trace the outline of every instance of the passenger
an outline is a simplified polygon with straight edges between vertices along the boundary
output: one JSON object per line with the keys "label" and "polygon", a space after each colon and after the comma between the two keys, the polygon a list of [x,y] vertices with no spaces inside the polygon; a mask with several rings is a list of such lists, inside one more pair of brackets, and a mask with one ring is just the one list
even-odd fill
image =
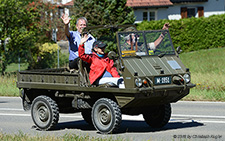
{"label": "passenger", "polygon": [[[65,33],[67,38],[69,42],[69,68],[72,69],[78,69],[79,58],[78,53],[78,47],[80,43],[81,37],[82,32],[85,27],[86,27],[88,23],[86,18],[85,17],[81,17],[77,19],[76,24],[77,31],[69,31],[69,24],[71,19],[70,18],[68,15],[69,14],[63,14],[61,18],[62,19],[64,24],[65,24]],[[88,37],[88,39],[85,44],[85,53],[89,54],[91,53],[92,45],[95,40],[95,39],[90,33]]]}
{"label": "passenger", "polygon": [[[162,41],[164,39],[166,32],[165,32],[161,33],[161,34],[154,42],[150,43],[148,43],[148,48],[151,50],[155,50]],[[165,23],[162,29],[164,30],[168,30],[169,28],[169,23]]]}
{"label": "passenger", "polygon": [[100,41],[96,41],[93,43],[92,54],[87,54],[85,53],[84,44],[87,40],[88,39],[88,35],[85,35],[81,40],[79,47],[79,57],[84,61],[90,64],[90,68],[89,79],[91,84],[99,85],[102,84],[108,83],[112,83],[116,85],[121,88],[124,88],[123,80],[119,75],[117,71],[116,67],[114,67],[114,63],[113,60],[109,59],[107,55],[104,51],[105,51],[105,48],[107,45]]}

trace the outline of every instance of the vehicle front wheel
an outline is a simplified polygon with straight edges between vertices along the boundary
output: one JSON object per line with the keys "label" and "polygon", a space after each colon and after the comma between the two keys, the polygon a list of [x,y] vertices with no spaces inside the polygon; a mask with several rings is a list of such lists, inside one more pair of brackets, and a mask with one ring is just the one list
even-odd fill
{"label": "vehicle front wheel", "polygon": [[51,129],[58,123],[59,117],[59,110],[58,106],[55,101],[50,98],[51,97],[45,96],[37,96],[39,97],[35,98],[33,102],[32,101],[31,114],[33,121],[37,127],[41,130],[47,130]]}
{"label": "vehicle front wheel", "polygon": [[155,108],[148,111],[147,110],[143,112],[143,118],[144,118],[146,123],[153,128],[161,128],[167,124],[170,119],[171,115],[171,105],[169,104],[163,104],[165,105],[161,105],[154,107]]}
{"label": "vehicle front wheel", "polygon": [[105,134],[110,133],[116,132],[119,128],[122,118],[121,111],[117,103],[110,99],[106,98],[102,98],[98,100],[97,100],[94,105],[92,109],[92,121],[95,128],[100,132]]}

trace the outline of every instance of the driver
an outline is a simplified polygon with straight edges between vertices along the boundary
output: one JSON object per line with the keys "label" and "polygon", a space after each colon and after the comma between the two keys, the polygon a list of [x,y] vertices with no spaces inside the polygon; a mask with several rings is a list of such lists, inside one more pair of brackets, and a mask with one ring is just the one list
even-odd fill
{"label": "driver", "polygon": [[125,42],[122,46],[124,51],[125,50],[131,50],[142,51],[144,48],[144,44],[140,42],[138,42],[139,38],[138,34],[136,34],[132,33],[124,37],[125,41]]}
{"label": "driver", "polygon": [[[126,36],[125,36],[124,40],[125,38],[125,42],[122,46],[124,51],[125,50],[133,50],[135,49],[136,51],[140,51],[144,50],[144,44],[142,44],[138,43],[139,37],[137,34],[132,33],[130,34]],[[149,49],[154,51],[162,41],[164,39],[166,32],[162,33],[154,42],[148,43],[147,42],[147,46]],[[165,23],[162,29],[164,30],[168,30],[169,28],[169,23]]]}

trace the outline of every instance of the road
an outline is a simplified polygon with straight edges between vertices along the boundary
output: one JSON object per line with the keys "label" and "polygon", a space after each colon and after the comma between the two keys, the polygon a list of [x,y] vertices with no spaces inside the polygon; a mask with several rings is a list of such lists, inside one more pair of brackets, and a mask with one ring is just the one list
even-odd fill
{"label": "road", "polygon": [[60,119],[56,129],[49,131],[40,131],[36,129],[34,125],[30,115],[30,111],[23,111],[20,97],[0,97],[0,132],[8,134],[17,134],[20,132],[22,132],[29,135],[62,136],[66,134],[76,134],[82,136],[86,136],[87,134],[92,137],[93,136],[99,138],[106,138],[111,137],[115,139],[120,138],[120,139],[144,141],[147,140],[203,140],[225,140],[225,102],[190,102],[182,101],[172,104],[172,116],[169,122],[163,129],[159,130],[155,130],[149,127],[144,121],[142,116],[131,116],[123,115],[123,120],[119,132],[116,134],[106,135],[102,135],[97,132],[93,127],[88,125],[82,118],[81,113],[71,114],[60,114]]}

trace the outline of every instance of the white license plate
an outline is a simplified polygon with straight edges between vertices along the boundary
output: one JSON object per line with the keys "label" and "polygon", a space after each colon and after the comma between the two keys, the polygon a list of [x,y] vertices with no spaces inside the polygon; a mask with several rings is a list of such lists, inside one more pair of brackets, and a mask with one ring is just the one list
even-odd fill
{"label": "white license plate", "polygon": [[171,76],[165,76],[161,77],[155,77],[155,82],[154,80],[155,84],[155,85],[166,84],[170,84],[171,82]]}

